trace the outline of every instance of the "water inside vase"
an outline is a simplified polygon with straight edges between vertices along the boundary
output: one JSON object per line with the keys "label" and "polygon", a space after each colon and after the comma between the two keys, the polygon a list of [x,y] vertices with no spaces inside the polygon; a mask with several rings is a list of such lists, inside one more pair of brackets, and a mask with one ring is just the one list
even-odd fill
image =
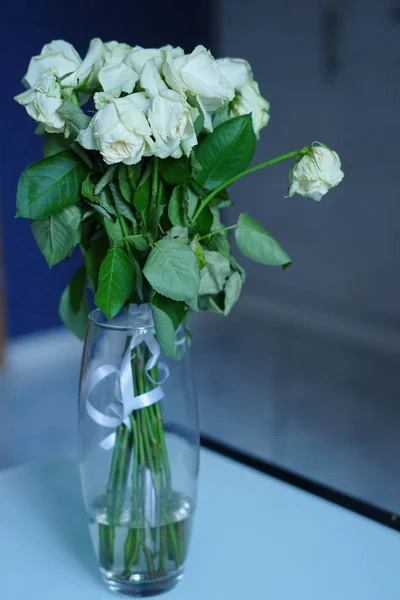
{"label": "water inside vase", "polygon": [[168,576],[178,571],[184,563],[187,555],[194,513],[189,501],[185,496],[175,493],[172,506],[167,510],[158,509],[157,513],[132,515],[132,511],[125,506],[121,512],[118,523],[110,523],[107,517],[106,503],[103,498],[97,500],[93,508],[89,526],[90,533],[100,566],[101,572],[105,577],[126,581],[148,581]]}

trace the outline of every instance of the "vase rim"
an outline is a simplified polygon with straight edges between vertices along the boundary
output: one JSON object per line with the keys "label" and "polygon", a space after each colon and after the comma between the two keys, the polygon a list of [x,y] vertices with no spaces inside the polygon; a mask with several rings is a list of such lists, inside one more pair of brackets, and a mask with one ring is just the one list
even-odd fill
{"label": "vase rim", "polygon": [[130,304],[128,310],[122,310],[114,317],[109,321],[104,313],[98,308],[96,308],[89,313],[88,320],[99,328],[111,330],[126,331],[145,331],[154,327],[150,305],[148,304],[136,305]]}

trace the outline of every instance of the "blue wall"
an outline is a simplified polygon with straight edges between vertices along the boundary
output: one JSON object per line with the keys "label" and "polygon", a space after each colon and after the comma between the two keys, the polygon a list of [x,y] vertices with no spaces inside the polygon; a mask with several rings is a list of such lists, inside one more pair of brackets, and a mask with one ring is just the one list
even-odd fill
{"label": "blue wall", "polygon": [[1,123],[0,130],[0,163],[2,219],[8,330],[11,336],[59,325],[58,304],[61,292],[73,274],[80,260],[79,251],[75,252],[71,260],[56,266],[50,271],[31,234],[28,222],[14,218],[16,185],[21,171],[29,164],[41,158],[41,136],[34,136],[35,123],[28,117],[23,108],[13,101],[13,96],[23,91],[20,81],[26,71],[30,57],[40,52],[42,46],[53,39],[64,39],[72,43],[81,55],[85,54],[90,39],[98,36],[105,40],[115,39],[135,45],[158,46],[168,43],[180,45],[189,51],[197,43],[211,46],[209,20],[211,4],[203,0],[197,6],[184,0],[141,2],[122,0],[113,4],[104,0],[90,1],[71,0],[62,4],[43,0],[25,1],[3,2],[0,26],[0,45],[2,60],[0,106]]}

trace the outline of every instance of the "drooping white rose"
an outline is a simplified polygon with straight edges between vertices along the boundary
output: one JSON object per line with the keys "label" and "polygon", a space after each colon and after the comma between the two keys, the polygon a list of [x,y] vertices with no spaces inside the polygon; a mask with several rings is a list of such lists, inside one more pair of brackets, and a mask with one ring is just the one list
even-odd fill
{"label": "drooping white rose", "polygon": [[153,98],[151,106],[148,112],[148,118],[155,141],[155,155],[163,159],[168,157],[179,158],[184,154],[188,156],[191,150],[197,143],[197,139],[194,128],[194,122],[200,112],[189,105],[184,96],[172,90],[167,90]]}
{"label": "drooping white rose", "polygon": [[30,61],[27,72],[23,80],[27,87],[33,88],[37,84],[44,74],[53,69],[56,76],[60,78],[68,73],[76,71],[82,62],[81,58],[73,46],[69,43],[62,40],[55,40],[43,46],[40,55],[33,56]]}
{"label": "drooping white rose", "polygon": [[62,133],[65,129],[65,121],[56,111],[62,105],[61,90],[55,72],[50,71],[41,78],[34,87],[15,97],[15,100],[20,104],[25,107],[29,115],[36,121],[43,124],[46,131],[52,133]]}
{"label": "drooping white rose", "polygon": [[260,94],[257,82],[253,81],[240,88],[242,89],[236,93],[234,100],[229,104],[229,114],[230,118],[251,113],[253,122],[253,129],[258,139],[259,135],[259,131],[268,124],[270,118],[269,111],[270,105],[268,101]]}
{"label": "drooping white rose", "polygon": [[334,151],[323,145],[315,143],[311,147],[309,153],[305,154],[296,162],[290,174],[290,184],[288,196],[292,196],[296,193],[314,200],[318,201],[333,187],[339,184],[344,176],[338,154]]}
{"label": "drooping white rose", "polygon": [[80,133],[77,141],[85,148],[92,150],[99,150],[108,165],[122,162],[129,164],[134,164],[140,161],[143,156],[150,156],[153,152],[153,142],[151,138],[151,130],[145,114],[148,109],[150,101],[144,93],[135,93],[124,97],[116,99],[109,96],[109,102],[104,104],[106,95],[102,95],[103,105],[92,119],[88,128]]}
{"label": "drooping white rose", "polygon": [[91,40],[87,53],[85,57],[77,69],[67,77],[63,79],[61,83],[63,88],[74,88],[83,87],[85,91],[92,91],[98,87],[97,79],[98,71],[101,65],[101,58],[104,45],[100,38],[95,38]]}
{"label": "drooping white rose", "polygon": [[127,44],[112,41],[103,44],[102,61],[102,65],[98,73],[98,79],[103,90],[110,93],[115,97],[119,97],[122,92],[129,94],[133,91],[136,83],[139,77],[137,73],[123,62],[125,58],[132,48]]}
{"label": "drooping white rose", "polygon": [[250,65],[247,61],[240,59],[224,58],[217,61],[222,73],[233,86],[235,90],[235,97],[229,105],[227,116],[229,118],[251,113],[252,114],[253,126],[256,136],[259,137],[259,131],[268,124],[270,117],[269,112],[270,104],[260,93],[258,83],[253,80],[253,74]]}
{"label": "drooping white rose", "polygon": [[207,111],[212,111],[216,110],[226,102],[232,100],[234,96],[234,89],[232,85],[223,75],[216,61],[208,50],[203,46],[197,46],[191,54],[174,57],[167,52],[162,68],[166,81],[171,88],[180,93],[190,93],[198,97]]}

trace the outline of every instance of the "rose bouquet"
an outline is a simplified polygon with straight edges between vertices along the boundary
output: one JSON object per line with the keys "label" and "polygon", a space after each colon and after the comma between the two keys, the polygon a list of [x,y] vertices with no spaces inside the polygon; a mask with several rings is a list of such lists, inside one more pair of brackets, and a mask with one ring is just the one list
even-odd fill
{"label": "rose bouquet", "polygon": [[[166,356],[178,357],[177,332],[186,324],[187,315],[204,309],[227,316],[240,295],[246,272],[231,252],[231,233],[241,254],[263,265],[287,267],[292,259],[264,227],[243,211],[235,224],[224,225],[221,210],[233,204],[226,188],[244,175],[288,159],[294,160],[289,176],[289,197],[296,193],[318,200],[343,178],[339,156],[319,141],[248,168],[260,131],[269,122],[269,103],[261,95],[250,66],[245,60],[226,58],[217,60],[201,45],[188,55],[179,46],[149,49],[93,39],[83,61],[71,44],[59,39],[44,46],[40,54],[32,58],[23,81],[28,89],[15,98],[38,124],[37,131],[44,134],[44,158],[27,167],[20,177],[17,196],[17,216],[29,219],[33,234],[50,267],[70,256],[76,246],[80,248],[84,263],[61,296],[60,317],[80,338],[84,336],[89,310],[88,292],[94,294],[94,304],[111,320],[132,305],[148,305],[157,343]],[[131,459],[133,455],[134,488],[142,488],[141,478],[153,474],[155,493],[170,498],[172,493],[161,410],[157,402],[123,415],[113,443],[112,466],[107,487],[107,525],[100,526],[99,553],[103,570],[113,572],[114,530],[119,524]],[[171,526],[151,542],[145,534],[130,532],[124,544],[125,564],[120,577],[129,580],[140,563],[149,577],[163,577],[167,555],[179,567],[186,556],[179,530]],[[133,385],[144,393],[157,385],[157,361],[146,370],[150,357],[148,348],[128,345]],[[140,502],[134,505],[138,514],[146,510]]]}

